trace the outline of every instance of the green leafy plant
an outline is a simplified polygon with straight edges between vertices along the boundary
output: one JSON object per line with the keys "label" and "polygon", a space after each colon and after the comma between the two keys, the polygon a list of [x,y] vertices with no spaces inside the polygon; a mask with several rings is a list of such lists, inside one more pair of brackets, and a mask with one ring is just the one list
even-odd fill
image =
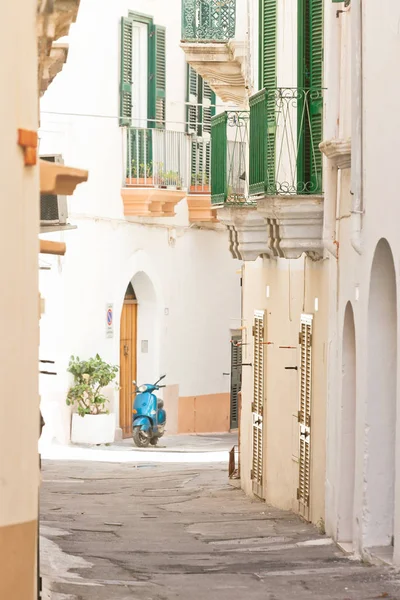
{"label": "green leafy plant", "polygon": [[118,367],[109,364],[102,360],[98,353],[96,356],[87,360],[80,360],[79,357],[71,356],[67,371],[74,376],[74,384],[69,390],[66,401],[67,405],[76,407],[77,411],[80,416],[90,415],[107,414],[108,411],[106,407],[108,400],[101,392],[102,389],[110,384],[117,377]]}
{"label": "green leafy plant", "polygon": [[209,178],[207,174],[205,173],[195,173],[197,174],[192,174],[191,179],[191,185],[194,186],[204,186],[209,185]]}
{"label": "green leafy plant", "polygon": [[143,178],[147,179],[152,177],[153,173],[153,167],[152,162],[140,163],[139,166],[134,158],[131,164],[131,171],[128,170],[127,177],[132,179]]}
{"label": "green leafy plant", "polygon": [[160,186],[175,186],[179,189],[182,185],[182,179],[178,172],[170,170],[168,171],[164,171],[162,163],[159,163],[157,167],[158,167],[156,171],[154,183]]}

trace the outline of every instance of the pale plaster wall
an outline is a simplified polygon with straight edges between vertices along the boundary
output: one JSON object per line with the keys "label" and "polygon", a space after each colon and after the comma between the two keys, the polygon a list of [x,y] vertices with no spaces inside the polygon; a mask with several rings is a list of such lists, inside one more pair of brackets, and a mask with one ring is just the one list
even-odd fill
{"label": "pale plaster wall", "polygon": [[[264,259],[245,263],[243,312],[249,345],[245,349],[244,363],[253,362],[253,340],[251,332],[254,310],[266,310],[266,321],[264,354],[265,360],[264,463],[264,488],[267,502],[284,509],[299,510],[296,495],[299,476],[298,456],[299,434],[297,415],[299,408],[299,371],[284,369],[288,366],[299,366],[299,350],[298,339],[301,313],[314,314],[313,331],[313,378],[311,458],[311,518],[315,523],[324,517],[325,444],[325,375],[326,365],[327,285],[324,262],[301,258],[292,261]],[[243,367],[241,434],[241,469],[242,485],[247,494],[251,494],[252,418],[253,368]],[[318,311],[315,310],[315,298],[318,298]],[[294,348],[281,348],[279,346],[290,346]]]}
{"label": "pale plaster wall", "polygon": [[[0,428],[0,527],[37,520],[39,473],[37,445],[39,433],[39,401],[37,380],[39,335],[38,254],[39,184],[37,167],[24,167],[24,153],[17,143],[19,128],[36,131],[38,125],[37,86],[36,15],[36,2],[23,0],[19,3],[7,3],[3,6],[0,28],[0,77],[4,84],[0,100],[0,200],[2,212],[0,227],[0,246],[3,282],[0,305],[4,315],[0,347],[0,374],[2,390],[0,400],[1,413]],[[7,549],[3,547],[0,551],[4,563]],[[31,563],[32,557],[28,550],[25,559]]]}
{"label": "pale plaster wall", "polygon": [[[361,256],[351,246],[352,226],[350,217],[342,219],[338,235],[340,250],[337,274],[338,282],[337,312],[331,311],[329,332],[330,360],[336,361],[336,376],[331,374],[328,390],[327,526],[330,534],[336,536],[341,515],[338,500],[341,484],[341,472],[334,457],[339,448],[341,436],[341,376],[340,372],[344,314],[348,300],[353,303],[355,323],[357,362],[355,452],[354,549],[362,553],[366,547],[382,542],[379,527],[370,528],[370,513],[372,505],[384,511],[384,498],[379,485],[381,472],[374,467],[378,443],[386,447],[393,430],[389,426],[374,431],[379,440],[372,445],[370,431],[376,424],[373,416],[371,392],[381,397],[380,405],[383,412],[388,391],[387,380],[397,388],[397,403],[399,396],[398,358],[389,373],[386,369],[375,369],[375,381],[372,390],[369,375],[368,353],[373,350],[378,355],[386,350],[381,345],[372,324],[372,315],[369,311],[371,268],[375,250],[380,239],[385,238],[389,244],[397,272],[400,258],[400,239],[398,233],[398,202],[389,173],[398,171],[397,142],[400,126],[400,116],[396,104],[400,83],[396,60],[400,50],[400,6],[396,0],[388,0],[385,5],[363,2],[363,147],[363,194],[364,208]],[[394,529],[394,560],[399,564],[400,506],[400,472],[399,421],[396,417]],[[341,190],[339,212],[342,217],[349,214],[350,202],[350,185],[348,180]],[[376,318],[386,305],[385,285],[374,291],[377,309]],[[392,316],[398,346],[399,340],[399,328]],[[353,97],[352,101],[359,102],[359,97]],[[399,292],[396,282],[398,305]],[[385,100],[382,104],[383,89]]]}

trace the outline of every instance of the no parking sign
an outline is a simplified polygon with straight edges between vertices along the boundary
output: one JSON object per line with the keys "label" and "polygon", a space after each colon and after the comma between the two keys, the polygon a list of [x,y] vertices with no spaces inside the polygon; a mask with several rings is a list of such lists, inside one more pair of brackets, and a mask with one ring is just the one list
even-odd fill
{"label": "no parking sign", "polygon": [[106,307],[106,337],[108,338],[112,338],[113,336],[113,305],[111,304],[107,304]]}

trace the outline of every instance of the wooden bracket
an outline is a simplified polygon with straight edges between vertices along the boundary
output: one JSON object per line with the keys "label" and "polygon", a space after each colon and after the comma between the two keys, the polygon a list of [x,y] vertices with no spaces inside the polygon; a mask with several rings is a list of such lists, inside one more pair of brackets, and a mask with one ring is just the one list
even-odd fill
{"label": "wooden bracket", "polygon": [[66,251],[66,245],[65,243],[46,240],[40,240],[40,253],[45,254],[57,255],[61,256],[65,255]]}
{"label": "wooden bracket", "polygon": [[24,152],[24,162],[25,166],[33,166],[37,164],[37,156],[38,136],[37,131],[34,131],[22,129],[18,129],[18,144],[23,148]]}

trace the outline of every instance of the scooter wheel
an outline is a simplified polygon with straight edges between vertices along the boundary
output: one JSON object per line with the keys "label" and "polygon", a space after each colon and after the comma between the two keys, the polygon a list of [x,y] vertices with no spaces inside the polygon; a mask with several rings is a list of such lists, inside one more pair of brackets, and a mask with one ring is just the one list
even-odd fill
{"label": "scooter wheel", "polygon": [[151,440],[150,439],[140,428],[141,427],[134,427],[133,432],[133,440],[136,446],[140,448],[144,448],[148,446]]}

